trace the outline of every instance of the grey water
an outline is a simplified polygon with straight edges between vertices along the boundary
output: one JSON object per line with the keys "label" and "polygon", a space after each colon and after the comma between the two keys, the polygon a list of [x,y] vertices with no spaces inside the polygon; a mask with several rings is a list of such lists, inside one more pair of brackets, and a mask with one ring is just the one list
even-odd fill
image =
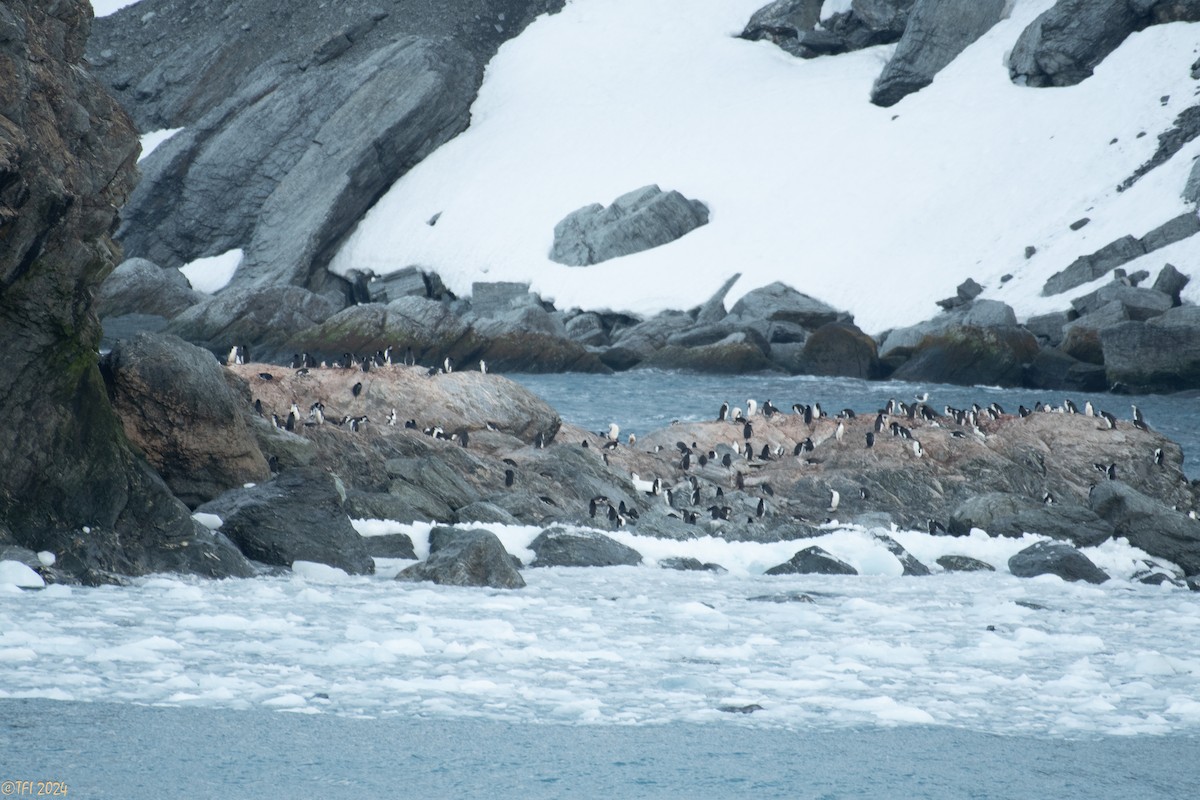
{"label": "grey water", "polygon": [[258,711],[157,707],[28,699],[0,701],[0,793],[20,797],[6,781],[63,781],[71,797],[85,800],[171,798],[196,800],[259,797],[318,798],[411,797],[564,798],[904,798],[936,800],[1015,798],[1179,798],[1191,796],[1200,781],[1200,739],[1186,736],[1067,739],[994,735],[942,727],[770,730],[738,724],[638,726],[521,724],[487,720],[402,718],[364,719]]}
{"label": "grey water", "polygon": [[1015,414],[1020,404],[1032,409],[1038,401],[1058,407],[1069,397],[1081,410],[1089,400],[1097,410],[1107,410],[1120,420],[1131,421],[1133,404],[1137,404],[1150,427],[1183,446],[1185,472],[1192,479],[1200,478],[1200,393],[1190,392],[1167,395],[1131,395],[1071,393],[1057,391],[866,381],[858,379],[775,375],[716,376],[651,370],[635,370],[607,375],[563,374],[514,374],[506,376],[526,386],[553,406],[564,420],[592,431],[606,431],[610,422],[618,422],[623,436],[628,433],[643,434],[680,421],[715,419],[722,402],[745,409],[747,398],[754,398],[760,406],[767,400],[789,414],[793,403],[820,404],[823,410],[833,415],[848,407],[858,413],[875,413],[891,398],[911,403],[917,395],[929,394],[928,404],[940,412],[946,404],[963,409],[975,401],[984,406],[997,401],[1007,412]]}

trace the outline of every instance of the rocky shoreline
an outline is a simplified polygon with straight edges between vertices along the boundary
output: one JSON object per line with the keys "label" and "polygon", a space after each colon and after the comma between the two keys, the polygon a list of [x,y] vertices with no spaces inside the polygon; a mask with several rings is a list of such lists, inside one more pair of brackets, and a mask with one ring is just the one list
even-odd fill
{"label": "rocky shoreline", "polygon": [[[124,430],[170,487],[237,557],[213,574],[235,575],[312,560],[355,574],[373,572],[373,557],[412,556],[412,543],[402,536],[362,537],[351,527],[350,518],[540,526],[544,533],[530,547],[539,555],[533,565],[599,566],[640,562],[642,556],[603,534],[614,529],[682,541],[708,535],[732,541],[797,541],[796,556],[770,572],[847,572],[848,566],[804,542],[846,523],[875,530],[912,576],[931,572],[882,532],[893,526],[955,537],[979,528],[997,537],[1037,533],[1049,537],[1008,566],[1015,575],[1058,574],[1069,580],[1106,580],[1079,550],[1119,536],[1152,555],[1141,580],[1181,584],[1200,572],[1200,496],[1182,471],[1182,450],[1148,426],[1087,409],[949,409],[887,401],[878,409],[825,411],[800,402],[724,411],[725,420],[676,424],[631,441],[614,431],[591,432],[565,424],[554,410],[515,382],[493,373],[382,363],[291,368],[263,363],[221,365],[201,349],[171,336],[141,334],[106,356],[103,371]],[[477,532],[435,527],[430,559],[402,573],[402,579],[500,587],[521,586],[520,568],[495,539]],[[107,569],[94,544],[56,554],[60,570],[10,546],[4,558],[22,560],[51,581],[107,582],[144,569]],[[945,570],[993,567],[950,558],[938,565]],[[720,569],[681,561],[675,569]],[[162,367],[193,364],[183,373]]]}

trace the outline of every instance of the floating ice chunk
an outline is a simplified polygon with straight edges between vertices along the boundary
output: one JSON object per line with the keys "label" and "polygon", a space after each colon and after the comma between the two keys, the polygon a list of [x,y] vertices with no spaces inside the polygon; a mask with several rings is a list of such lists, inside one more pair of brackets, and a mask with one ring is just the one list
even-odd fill
{"label": "floating ice chunk", "polygon": [[216,614],[212,615],[193,615],[180,618],[176,623],[176,627],[183,630],[200,631],[245,631],[254,629],[255,625],[249,619],[233,614]]}
{"label": "floating ice chunk", "polygon": [[31,648],[25,647],[4,647],[0,649],[0,662],[19,662],[36,660],[37,656],[36,651]]}
{"label": "floating ice chunk", "polygon": [[203,512],[192,513],[192,518],[209,530],[216,530],[220,528],[223,523],[222,518],[215,514]]}
{"label": "floating ice chunk", "polygon": [[56,562],[56,555],[49,551],[38,551],[37,556],[39,561],[43,566],[50,567]]}
{"label": "floating ice chunk", "polygon": [[7,585],[27,589],[40,589],[45,587],[45,581],[33,570],[22,562],[7,560],[9,561],[0,561],[0,585]]}
{"label": "floating ice chunk", "polygon": [[152,636],[137,641],[112,647],[98,649],[85,659],[91,662],[122,661],[152,663],[162,660],[165,652],[170,652],[182,650],[183,646],[173,639],[157,636]]}
{"label": "floating ice chunk", "polygon": [[307,579],[322,582],[339,582],[349,578],[349,574],[339,568],[316,562],[297,560],[292,563],[292,572]]}
{"label": "floating ice chunk", "polygon": [[288,693],[263,701],[261,705],[277,708],[296,708],[306,706],[307,702],[306,698],[298,694],[292,693]]}

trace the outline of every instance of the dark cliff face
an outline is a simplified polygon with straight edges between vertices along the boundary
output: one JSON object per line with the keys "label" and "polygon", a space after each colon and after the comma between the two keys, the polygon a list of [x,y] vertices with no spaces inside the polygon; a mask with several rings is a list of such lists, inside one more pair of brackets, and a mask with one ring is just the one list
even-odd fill
{"label": "dark cliff face", "polygon": [[56,552],[61,567],[83,578],[101,580],[110,572],[134,573],[169,568],[220,574],[223,555],[201,558],[210,545],[160,479],[131,449],[113,412],[96,362],[100,328],[91,307],[96,286],[112,269],[119,251],[110,239],[119,207],[134,187],[139,146],[131,120],[82,65],[92,14],[87,0],[10,0],[0,7],[0,350],[3,354],[0,387],[0,519],[21,545]]}

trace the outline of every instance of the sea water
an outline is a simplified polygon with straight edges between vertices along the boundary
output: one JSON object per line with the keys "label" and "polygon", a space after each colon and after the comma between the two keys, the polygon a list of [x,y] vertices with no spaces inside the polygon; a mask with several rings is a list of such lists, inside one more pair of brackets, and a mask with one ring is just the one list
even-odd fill
{"label": "sea water", "polygon": [[[121,587],[49,587],[35,592],[0,585],[0,781],[66,781],[76,797],[365,796],[612,797],[1183,797],[1200,780],[1200,604],[1195,593],[1130,581],[1146,555],[1118,540],[1086,551],[1114,579],[1100,586],[1069,584],[1051,576],[1019,580],[1006,571],[1007,558],[1035,538],[935,537],[907,530],[888,533],[927,565],[953,551],[995,564],[995,573],[901,578],[899,564],[869,529],[834,526],[815,542],[860,570],[860,576],[765,576],[765,569],[790,557],[796,545],[657,540],[627,532],[613,534],[645,557],[641,567],[527,569],[525,590],[497,591],[394,582],[407,561],[381,560],[375,576],[351,576],[321,565],[300,564],[288,575],[213,582],[184,576],[148,576]],[[611,420],[639,433],[681,419],[713,418],[721,401],[820,402],[827,410],[878,408],[889,396],[929,391],[935,404],[1054,402],[1048,394],[778,378],[720,378],[638,373],[627,375],[522,377],[573,422],[601,431]],[[1137,399],[1151,425],[1195,450],[1195,399],[1180,397]],[[535,527],[493,528],[511,552],[528,563]],[[726,573],[681,573],[656,567],[671,555],[721,563]],[[404,529],[425,552],[429,526],[357,521],[366,535]],[[1096,406],[1117,410],[1130,399],[1101,395]]]}

